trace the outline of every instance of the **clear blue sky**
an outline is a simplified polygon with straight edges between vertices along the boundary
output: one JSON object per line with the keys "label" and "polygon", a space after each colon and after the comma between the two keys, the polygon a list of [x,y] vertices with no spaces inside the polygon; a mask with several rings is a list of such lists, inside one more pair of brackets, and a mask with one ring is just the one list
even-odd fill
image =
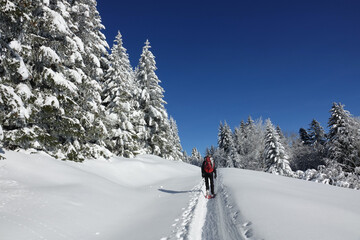
{"label": "clear blue sky", "polygon": [[111,48],[118,29],[123,34],[124,48],[127,48],[132,66],[137,66],[145,40],[149,38],[157,63],[157,74],[165,91],[166,107],[169,113],[177,122],[182,145],[189,155],[192,148],[196,146],[203,155],[205,148],[217,144],[218,129],[220,121],[227,121],[232,130],[250,115],[255,119],[260,117],[264,119],[269,118],[285,132],[298,132],[300,127],[308,128],[313,118],[317,119],[326,130],[329,112],[333,102],[341,102],[354,116],[360,116],[360,0],[294,1],[289,0],[279,1],[260,0],[206,1],[171,1],[167,0],[153,1],[132,1],[98,0],[98,10],[106,29],[104,33]]}

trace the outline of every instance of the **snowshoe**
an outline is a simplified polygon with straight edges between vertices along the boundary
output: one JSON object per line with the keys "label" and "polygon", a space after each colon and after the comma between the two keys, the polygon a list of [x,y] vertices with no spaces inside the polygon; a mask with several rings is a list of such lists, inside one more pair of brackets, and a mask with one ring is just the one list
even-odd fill
{"label": "snowshoe", "polygon": [[208,199],[215,198],[216,194],[212,195],[210,194],[208,194],[204,197]]}

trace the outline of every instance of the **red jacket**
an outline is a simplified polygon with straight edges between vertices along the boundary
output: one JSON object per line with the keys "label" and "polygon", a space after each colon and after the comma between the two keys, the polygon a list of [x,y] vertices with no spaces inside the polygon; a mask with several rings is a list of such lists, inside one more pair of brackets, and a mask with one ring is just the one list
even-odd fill
{"label": "red jacket", "polygon": [[[205,157],[203,162],[202,165],[201,169],[203,177],[206,174],[210,174],[214,173],[216,177],[216,167],[215,163],[213,159],[208,157]],[[207,161],[210,161],[211,165],[212,165],[213,171],[209,173],[205,171],[205,168]]]}

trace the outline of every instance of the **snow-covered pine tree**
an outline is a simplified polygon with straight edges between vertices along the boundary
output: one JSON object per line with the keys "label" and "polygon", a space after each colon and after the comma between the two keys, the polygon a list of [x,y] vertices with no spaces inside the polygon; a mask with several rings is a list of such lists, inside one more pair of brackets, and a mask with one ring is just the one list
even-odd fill
{"label": "snow-covered pine tree", "polygon": [[68,0],[71,6],[70,10],[70,14],[74,22],[73,31],[76,35],[81,41],[83,46],[83,59],[85,66],[84,72],[93,80],[100,83],[102,76],[103,78],[104,70],[108,68],[107,58],[106,60],[108,46],[105,35],[100,30],[106,29],[101,22],[101,18],[98,11],[96,7],[97,3],[96,0]]}
{"label": "snow-covered pine tree", "polygon": [[[356,141],[355,146],[358,152],[359,159],[360,157],[360,118],[358,117],[353,117],[354,125],[354,132],[357,137],[356,136]],[[355,175],[356,173],[359,177],[360,179],[360,166],[358,165],[355,169]],[[360,182],[359,183],[360,185]]]}
{"label": "snow-covered pine tree", "polygon": [[[16,50],[18,54],[23,60],[23,65],[20,77],[15,76],[16,69],[9,70],[8,76],[13,75],[15,77],[3,87],[8,107],[12,106],[11,113],[22,111],[22,124],[11,122],[11,116],[7,115],[3,121],[6,133],[4,141],[8,147],[33,148],[44,150],[58,157],[75,160],[80,160],[86,157],[97,157],[99,151],[108,154],[106,150],[99,150],[97,142],[101,144],[102,137],[106,135],[106,129],[97,116],[99,112],[100,100],[100,85],[94,83],[97,81],[89,77],[84,61],[85,55],[83,39],[77,36],[78,24],[75,17],[71,15],[75,2],[66,0],[48,1],[32,0],[34,1],[13,1],[15,8],[21,8],[25,2],[27,15],[22,16],[21,33],[16,39],[7,39],[6,42],[12,50]],[[11,86],[11,84],[16,84],[17,90]],[[2,77],[1,81],[7,80]]]}
{"label": "snow-covered pine tree", "polygon": [[325,159],[325,150],[324,146],[325,142],[325,134],[323,129],[317,121],[313,119],[308,130],[303,129],[305,128],[300,128],[299,133],[299,138],[293,141],[291,149],[292,155],[291,160],[291,167],[296,170],[300,170],[305,171],[309,169],[317,169],[321,165],[325,164],[324,157]]}
{"label": "snow-covered pine tree", "polygon": [[[29,52],[28,46],[24,43],[25,35],[25,29],[31,18],[31,12],[29,8],[31,1],[25,0],[23,1],[13,0],[11,1],[1,1],[0,4],[0,86],[0,123],[3,127],[3,130],[8,136],[7,131],[16,131],[26,126],[30,115],[30,110],[27,104],[27,100],[31,97],[31,92],[28,86],[28,81],[31,76],[27,62],[24,58]],[[4,141],[5,146],[13,147],[13,144],[9,142],[8,137]]]}
{"label": "snow-covered pine tree", "polygon": [[245,130],[246,126],[243,120],[242,119],[239,127],[235,127],[233,136],[234,138],[234,144],[236,148],[238,153],[241,158],[246,155],[246,135]]}
{"label": "snow-covered pine tree", "polygon": [[206,148],[205,152],[205,156],[210,155],[214,155],[216,151],[216,147],[212,145],[211,145],[210,149],[208,148]]}
{"label": "snow-covered pine tree", "polygon": [[300,128],[299,131],[299,135],[301,140],[304,145],[311,145],[311,142],[312,144],[311,138],[308,133],[306,129],[302,128]]}
{"label": "snow-covered pine tree", "polygon": [[279,139],[284,148],[286,153],[287,153],[288,159],[292,159],[292,154],[291,156],[292,152],[291,149],[289,145],[289,138],[285,136],[279,125],[277,125],[276,128],[275,127],[277,133],[279,137]]}
{"label": "snow-covered pine tree", "polygon": [[256,147],[260,144],[257,140],[258,129],[256,128],[255,123],[251,117],[252,116],[248,116],[248,119],[243,128],[243,136],[244,134],[242,146],[243,152],[243,157],[242,159],[243,167],[249,169],[253,169],[253,164],[256,159],[258,159],[256,155]]}
{"label": "snow-covered pine tree", "polygon": [[110,130],[109,135],[108,146],[111,151],[117,155],[127,157],[133,157],[139,150],[139,144],[134,126],[136,100],[135,98],[138,88],[134,79],[134,74],[130,64],[129,57],[126,50],[123,46],[122,36],[120,32],[118,32],[109,56],[109,67],[106,71],[102,97],[108,118],[106,124]]}
{"label": "snow-covered pine tree", "polygon": [[330,160],[338,162],[342,166],[344,170],[350,172],[354,172],[356,167],[360,166],[359,152],[356,146],[358,139],[358,131],[352,117],[348,111],[344,110],[344,106],[340,103],[334,103],[330,111],[331,112],[331,116],[329,120],[328,125],[330,129],[328,136],[329,140],[327,144],[328,152],[328,156]]}
{"label": "snow-covered pine tree", "polygon": [[190,160],[190,164],[197,166],[201,166],[202,162],[202,157],[200,153],[195,146],[192,150],[192,152]]}
{"label": "snow-covered pine tree", "polygon": [[185,149],[182,154],[182,156],[183,162],[188,163],[190,163],[190,157],[186,151]]}
{"label": "snow-covered pine tree", "polygon": [[[79,88],[79,92],[81,97],[77,103],[81,104],[85,114],[80,119],[85,131],[85,141],[84,145],[87,152],[91,152],[92,156],[107,155],[104,148],[108,133],[104,123],[106,116],[103,108],[101,104],[102,83],[104,73],[108,67],[107,56],[108,54],[107,49],[109,48],[104,35],[101,31],[105,28],[101,23],[101,19],[96,7],[97,3],[96,0],[79,0],[73,1],[69,1],[70,4],[69,13],[73,23],[70,27],[76,36],[74,38],[75,42],[79,45],[83,65],[81,69],[85,74]],[[96,147],[101,145],[101,148]]]}
{"label": "snow-covered pine tree", "polygon": [[[67,3],[60,1],[58,3],[33,0],[35,1],[14,1],[15,7],[20,11],[25,2],[28,15],[22,17],[23,23],[20,30],[21,34],[15,39],[11,40],[12,50],[17,51],[20,58],[24,59],[22,68],[27,74],[19,76],[14,75],[14,70],[9,70],[10,74],[16,76],[12,80],[12,84],[18,84],[18,90],[13,92],[8,98],[12,102],[20,105],[20,110],[25,106],[27,115],[22,114],[22,124],[10,124],[11,117],[7,116],[5,122],[7,132],[5,142],[8,147],[35,148],[48,151],[55,151],[55,145],[62,143],[62,139],[67,139],[68,133],[72,132],[72,127],[77,129],[72,133],[79,134],[81,130],[75,119],[68,116],[63,118],[65,104],[72,105],[74,101],[69,99],[76,95],[77,87],[71,80],[66,78],[68,72],[64,64],[64,58],[67,57],[66,46],[66,40],[71,37],[71,32],[66,21],[67,13],[66,11]],[[67,126],[68,129],[61,131],[61,126]],[[76,106],[70,110],[76,112]],[[11,83],[8,82],[10,88]],[[9,87],[7,91],[9,94]]]}
{"label": "snow-covered pine tree", "polygon": [[279,125],[276,126],[276,131],[279,137],[282,142],[286,142],[286,139]]}
{"label": "snow-covered pine tree", "polygon": [[322,152],[318,152],[316,148],[314,148],[314,146],[304,144],[302,140],[300,139],[296,139],[292,144],[291,149],[292,153],[291,164],[291,168],[295,171],[299,170],[304,171],[308,170],[309,169],[314,169],[316,170],[320,165],[324,165],[325,163],[324,161]]}
{"label": "snow-covered pine tree", "polygon": [[263,148],[264,132],[263,121],[260,119],[253,121],[250,115],[246,123],[242,120],[239,127],[235,128],[234,133],[235,144],[237,148],[239,155],[241,166],[246,169],[257,170],[263,170],[263,154],[262,154],[264,147]]}
{"label": "snow-covered pine tree", "polygon": [[182,160],[183,158],[183,148],[182,148],[178,130],[177,124],[173,117],[170,116],[169,122],[170,126],[170,134],[169,138],[172,149],[170,150],[172,159],[178,160]]}
{"label": "snow-covered pine tree", "polygon": [[267,172],[280,175],[290,176],[292,175],[292,171],[290,167],[287,154],[286,155],[285,149],[280,140],[280,138],[269,118],[266,121],[266,125],[265,146],[264,155],[265,161],[267,165]]}
{"label": "snow-covered pine tree", "polygon": [[163,157],[167,157],[171,156],[171,144],[167,138],[169,135],[170,129],[167,111],[163,105],[167,103],[163,100],[164,96],[164,89],[159,85],[161,81],[160,81],[155,73],[156,67],[155,57],[149,49],[151,48],[149,40],[147,40],[143,49],[136,74],[136,79],[140,86],[141,90],[139,102],[139,108],[144,115],[143,127],[141,122],[137,127],[140,131],[139,135],[143,137],[142,142],[140,146],[145,150],[145,152]]}
{"label": "snow-covered pine tree", "polygon": [[318,145],[316,144],[324,145],[326,141],[326,135],[323,128],[317,120],[313,119],[308,130],[308,135],[310,139],[311,145]]}
{"label": "snow-covered pine tree", "polygon": [[234,144],[233,135],[231,130],[228,124],[225,122],[224,124],[220,123],[219,131],[218,136],[218,148],[222,150],[225,155],[224,157],[226,160],[225,167],[241,167],[239,163],[239,157],[236,149]]}

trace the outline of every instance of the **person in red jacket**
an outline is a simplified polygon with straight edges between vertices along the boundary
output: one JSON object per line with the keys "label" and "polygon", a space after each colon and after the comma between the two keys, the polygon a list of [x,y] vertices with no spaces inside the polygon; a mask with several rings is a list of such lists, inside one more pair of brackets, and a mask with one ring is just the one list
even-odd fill
{"label": "person in red jacket", "polygon": [[[207,155],[204,159],[203,163],[201,168],[202,176],[205,180],[206,192],[206,197],[209,198],[213,197],[215,196],[214,189],[214,177],[216,180],[217,175],[216,172],[216,168],[215,163],[211,155]],[[212,195],[210,197],[209,190],[209,180],[210,182],[211,193]]]}

